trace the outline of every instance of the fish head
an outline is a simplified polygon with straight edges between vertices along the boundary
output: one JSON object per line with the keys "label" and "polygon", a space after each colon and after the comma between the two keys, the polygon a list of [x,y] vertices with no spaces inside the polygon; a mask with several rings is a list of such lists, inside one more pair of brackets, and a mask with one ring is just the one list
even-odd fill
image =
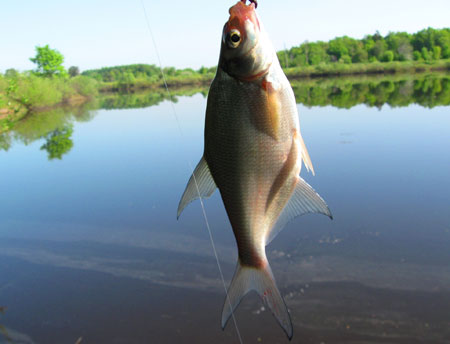
{"label": "fish head", "polygon": [[245,1],[240,1],[229,9],[230,16],[223,29],[221,52],[219,62],[219,66],[227,73],[232,76],[241,80],[252,80],[265,74],[268,70],[273,60],[274,50],[257,16],[254,3],[246,5]]}

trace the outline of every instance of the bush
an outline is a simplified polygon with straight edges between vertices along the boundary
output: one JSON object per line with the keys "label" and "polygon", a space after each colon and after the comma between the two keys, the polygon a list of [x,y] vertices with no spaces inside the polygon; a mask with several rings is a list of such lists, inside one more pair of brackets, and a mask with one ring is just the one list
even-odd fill
{"label": "bush", "polygon": [[64,79],[58,78],[52,78],[54,79],[39,77],[31,74],[27,76],[22,76],[17,79],[17,88],[11,96],[21,103],[31,107],[35,107],[50,106],[60,102],[63,100],[64,90]]}
{"label": "bush", "polygon": [[419,61],[423,60],[422,55],[419,51],[414,51],[413,54],[413,58],[415,61]]}
{"label": "bush", "polygon": [[394,53],[390,50],[389,50],[385,52],[382,59],[383,62],[390,62],[394,60]]}
{"label": "bush", "polygon": [[97,80],[92,78],[81,75],[80,75],[70,79],[70,84],[73,89],[79,94],[86,97],[93,97],[98,95],[98,84]]}

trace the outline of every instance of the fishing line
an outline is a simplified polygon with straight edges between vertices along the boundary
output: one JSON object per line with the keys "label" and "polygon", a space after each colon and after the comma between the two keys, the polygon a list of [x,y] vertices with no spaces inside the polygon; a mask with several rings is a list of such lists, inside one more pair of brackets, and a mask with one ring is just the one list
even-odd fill
{"label": "fishing line", "polygon": [[[209,235],[212,247],[215,257],[219,272],[226,295],[226,298],[230,308],[232,310],[231,314],[235,327],[238,338],[240,343],[243,344],[243,343],[231,303],[228,294],[225,281],[219,260],[212,233],[207,216],[202,197],[200,193],[199,188],[193,167],[190,161],[186,157],[186,161],[193,177],[199,199],[201,204],[202,212]],[[143,0],[141,0],[141,4],[143,9],[147,25],[152,41],[154,49],[156,54],[164,85],[171,104],[173,114],[175,118],[181,138],[184,140],[184,136],[174,104],[172,100],[172,96],[168,86],[157,47],[151,28],[150,23],[145,6]]]}

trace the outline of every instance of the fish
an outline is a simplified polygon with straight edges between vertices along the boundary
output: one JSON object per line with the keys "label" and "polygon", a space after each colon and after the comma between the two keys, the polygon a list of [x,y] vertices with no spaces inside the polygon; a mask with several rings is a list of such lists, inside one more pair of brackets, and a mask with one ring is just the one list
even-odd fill
{"label": "fish", "polygon": [[299,117],[293,90],[281,67],[274,48],[255,11],[255,3],[242,0],[229,9],[229,18],[223,28],[219,61],[216,74],[208,92],[205,121],[203,155],[190,178],[178,206],[177,219],[188,204],[199,197],[208,198],[218,188],[236,240],[238,251],[238,262],[223,307],[221,324],[224,329],[232,313],[246,294],[253,290],[257,292],[290,339],[293,335],[293,328],[289,312],[277,286],[264,249],[291,219],[306,213],[320,213],[332,218],[330,210],[324,200],[300,176],[302,164],[314,174],[314,168],[300,132]]}

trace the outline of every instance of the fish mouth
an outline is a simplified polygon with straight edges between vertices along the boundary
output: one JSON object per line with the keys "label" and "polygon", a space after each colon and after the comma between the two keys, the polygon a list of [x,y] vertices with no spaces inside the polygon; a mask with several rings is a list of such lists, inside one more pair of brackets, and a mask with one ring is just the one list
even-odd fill
{"label": "fish mouth", "polygon": [[260,29],[259,21],[258,21],[255,10],[256,7],[254,2],[250,2],[248,6],[244,1],[239,1],[236,5],[232,6],[229,10],[230,17],[226,25],[226,33],[230,32],[233,30],[238,30],[241,34],[245,34],[245,21],[249,20],[253,23],[254,27]]}

